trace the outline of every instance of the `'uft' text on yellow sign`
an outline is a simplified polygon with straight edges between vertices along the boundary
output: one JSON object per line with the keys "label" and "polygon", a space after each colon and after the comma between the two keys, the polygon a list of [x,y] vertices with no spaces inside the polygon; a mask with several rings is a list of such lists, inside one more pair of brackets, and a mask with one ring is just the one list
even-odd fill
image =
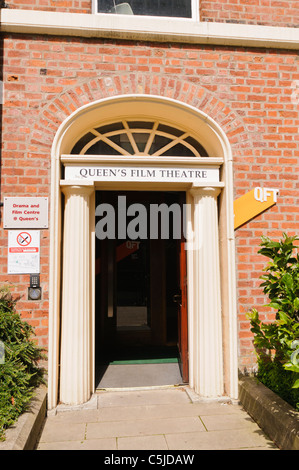
{"label": "'uft' text on yellow sign", "polygon": [[278,191],[277,189],[256,187],[256,188],[242,196],[234,201],[234,227],[235,229],[247,222],[275,204],[276,204]]}

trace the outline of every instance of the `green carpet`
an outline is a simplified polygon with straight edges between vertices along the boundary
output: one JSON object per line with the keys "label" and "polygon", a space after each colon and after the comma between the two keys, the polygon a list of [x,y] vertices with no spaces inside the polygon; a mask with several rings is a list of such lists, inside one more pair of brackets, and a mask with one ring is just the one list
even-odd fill
{"label": "green carpet", "polygon": [[179,359],[178,352],[176,347],[150,347],[148,348],[128,348],[118,351],[114,351],[110,356],[106,358],[106,362],[112,365],[123,364],[147,364],[170,363],[178,363]]}
{"label": "green carpet", "polygon": [[161,359],[155,358],[149,358],[147,359],[131,359],[115,360],[109,361],[109,364],[115,365],[118,364],[148,364],[167,363],[176,363],[178,362],[178,358],[159,358]]}

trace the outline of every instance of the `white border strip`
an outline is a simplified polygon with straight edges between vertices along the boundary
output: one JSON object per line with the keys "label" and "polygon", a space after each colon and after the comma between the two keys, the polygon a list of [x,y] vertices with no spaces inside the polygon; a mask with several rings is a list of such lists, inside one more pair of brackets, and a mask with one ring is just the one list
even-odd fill
{"label": "white border strip", "polygon": [[0,28],[2,32],[90,37],[117,38],[132,40],[146,40],[162,42],[176,42],[196,44],[226,45],[294,49],[299,49],[299,28],[236,24],[205,22],[196,22],[192,20],[173,19],[118,15],[96,14],[84,14],[13,9],[0,9]]}

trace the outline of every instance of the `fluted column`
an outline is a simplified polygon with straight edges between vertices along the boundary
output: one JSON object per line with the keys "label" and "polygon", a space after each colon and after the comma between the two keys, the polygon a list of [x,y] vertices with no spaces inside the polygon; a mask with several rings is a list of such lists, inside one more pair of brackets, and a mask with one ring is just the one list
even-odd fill
{"label": "fluted column", "polygon": [[90,196],[93,191],[93,185],[65,185],[61,188],[65,196],[63,251],[63,268],[61,322],[61,354],[60,377],[60,401],[66,404],[80,404],[89,400],[91,395],[91,381],[92,373],[91,369],[92,357],[92,325],[90,259],[91,250],[90,245],[90,223],[89,219],[90,205]]}
{"label": "fluted column", "polygon": [[194,288],[193,309],[193,341],[194,353],[193,376],[194,389],[201,397],[215,397],[223,395],[223,366],[222,347],[223,349],[221,318],[221,303],[220,280],[218,224],[217,205],[217,198],[220,192],[220,188],[200,187],[193,187],[190,191],[194,199],[194,229],[193,252],[194,277],[193,284]]}

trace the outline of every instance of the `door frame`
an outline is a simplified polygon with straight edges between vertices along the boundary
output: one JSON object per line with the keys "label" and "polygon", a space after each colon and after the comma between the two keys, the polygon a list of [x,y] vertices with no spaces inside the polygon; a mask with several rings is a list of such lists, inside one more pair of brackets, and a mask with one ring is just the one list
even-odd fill
{"label": "door frame", "polygon": [[[233,398],[238,398],[238,375],[236,295],[233,198],[233,165],[231,148],[227,137],[219,125],[210,117],[196,108],[169,98],[159,96],[141,95],[120,95],[96,101],[83,106],[74,112],[60,125],[53,142],[51,154],[52,163],[51,168],[50,263],[49,312],[49,357],[48,408],[52,409],[57,405],[59,397],[60,354],[61,340],[60,332],[61,322],[62,253],[63,218],[65,203],[63,193],[65,187],[74,188],[78,181],[62,181],[62,169],[72,147],[74,139],[86,126],[87,122],[96,122],[103,113],[107,116],[118,116],[121,112],[128,114],[128,109],[132,116],[142,114],[146,108],[149,116],[156,116],[168,120],[169,116],[174,116],[177,122],[191,127],[199,133],[209,153],[213,156],[217,155],[222,166],[221,183],[212,186],[222,188],[219,198],[219,241],[220,253],[215,255],[220,263],[222,316],[223,332],[221,343],[224,353],[223,375],[224,385],[224,393]],[[193,231],[196,211],[194,199],[199,207],[201,197],[192,193],[192,185],[185,185],[168,183],[162,184],[149,184],[148,190],[186,190],[188,200],[191,204],[187,222]],[[196,384],[196,371],[207,364],[198,364],[198,345],[194,343],[194,338],[191,338],[189,353],[190,386],[201,396],[202,392]],[[198,281],[192,248],[187,253],[188,261],[188,292],[195,292],[194,284]],[[188,312],[189,336],[190,331],[197,327],[197,318],[194,310],[199,299],[194,299],[193,295],[189,297]],[[94,196],[95,184],[90,182],[84,182],[79,186],[91,190],[86,201],[86,207],[91,208]],[[128,185],[112,183],[113,189],[123,189],[132,188],[132,182]],[[91,241],[94,229],[90,210],[90,251],[94,249]],[[94,381],[90,378],[88,388],[92,394]],[[91,295],[94,296],[94,286],[90,285]],[[135,191],[139,189],[138,183],[133,183]],[[142,188],[146,189],[143,182]]]}
{"label": "door frame", "polygon": [[[178,344],[180,359],[180,367],[183,383],[189,383],[189,345],[188,336],[189,336],[188,325],[188,264],[185,247],[186,240],[182,233],[179,242],[178,256],[179,258],[178,265],[179,263],[179,275],[180,297],[180,302],[178,306]],[[182,217],[186,217],[185,213]],[[183,219],[181,223],[184,223]]]}

